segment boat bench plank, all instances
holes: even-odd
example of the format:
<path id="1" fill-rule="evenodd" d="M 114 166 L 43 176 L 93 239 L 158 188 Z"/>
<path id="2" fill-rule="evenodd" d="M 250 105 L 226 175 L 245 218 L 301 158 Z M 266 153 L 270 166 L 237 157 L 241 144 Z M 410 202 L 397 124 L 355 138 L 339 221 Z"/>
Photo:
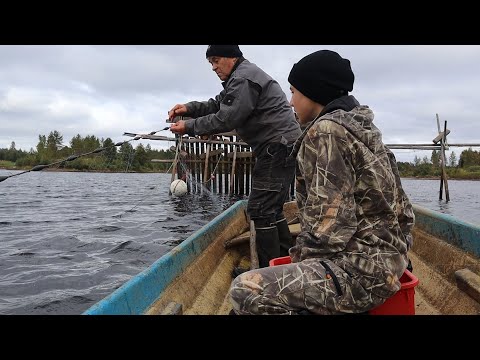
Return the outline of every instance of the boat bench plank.
<path id="1" fill-rule="evenodd" d="M 461 290 L 465 292 L 471 297 L 478 302 L 480 302 L 480 276 L 474 273 L 467 268 L 458 270 L 454 273 L 457 281 L 457 285 Z"/>
<path id="2" fill-rule="evenodd" d="M 226 249 L 249 241 L 250 237 L 250 231 L 247 231 L 232 239 L 231 239 L 226 240 L 224 245 Z M 293 237 L 296 237 L 300 232 L 300 225 L 301 224 L 298 223 L 294 224 L 290 224 L 289 227 L 290 232 Z"/>

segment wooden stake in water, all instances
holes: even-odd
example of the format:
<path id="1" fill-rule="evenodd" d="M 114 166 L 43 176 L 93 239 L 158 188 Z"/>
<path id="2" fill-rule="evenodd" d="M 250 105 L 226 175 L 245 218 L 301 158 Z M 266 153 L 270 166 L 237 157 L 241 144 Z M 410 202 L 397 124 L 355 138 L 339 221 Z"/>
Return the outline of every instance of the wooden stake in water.
<path id="1" fill-rule="evenodd" d="M 447 120 L 444 123 L 444 130 L 443 135 L 440 140 L 441 146 L 440 152 L 442 167 L 441 172 L 440 183 L 439 200 L 442 200 L 444 183 L 445 181 L 445 189 L 446 199 L 447 203 L 450 200 L 449 195 L 447 177 L 446 170 L 445 147 L 447 132 Z M 439 135 L 441 135 L 439 117 L 436 113 L 437 122 L 437 126 Z"/>
<path id="2" fill-rule="evenodd" d="M 445 149 L 447 130 L 447 121 L 445 121 L 444 124 L 444 134 L 441 145 L 442 145 L 441 151 L 442 153 L 442 173 L 444 181 L 446 200 L 448 202 L 450 201 L 449 194 L 447 177 L 446 170 L 446 162 Z"/>

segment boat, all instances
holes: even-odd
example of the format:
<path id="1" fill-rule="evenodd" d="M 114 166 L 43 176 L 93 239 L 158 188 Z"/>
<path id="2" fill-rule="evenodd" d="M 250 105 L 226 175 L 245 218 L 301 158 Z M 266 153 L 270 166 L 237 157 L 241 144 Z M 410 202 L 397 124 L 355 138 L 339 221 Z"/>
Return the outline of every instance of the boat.
<path id="1" fill-rule="evenodd" d="M 250 224 L 246 215 L 247 200 L 240 200 L 190 236 L 142 272 L 132 278 L 112 293 L 85 311 L 84 315 L 226 315 L 231 309 L 228 293 L 232 279 L 231 274 L 235 266 L 251 266 L 250 255 L 255 232 L 250 233 Z M 405 294 L 411 303 L 411 311 L 407 314 L 426 315 L 453 315 L 480 314 L 480 227 L 459 220 L 453 217 L 418 206 L 413 204 L 416 221 L 413 232 L 414 244 L 409 254 L 412 263 L 415 282 Z M 294 237 L 300 232 L 300 226 L 296 220 L 297 206 L 295 201 L 285 203 L 284 210 L 291 232 Z"/>

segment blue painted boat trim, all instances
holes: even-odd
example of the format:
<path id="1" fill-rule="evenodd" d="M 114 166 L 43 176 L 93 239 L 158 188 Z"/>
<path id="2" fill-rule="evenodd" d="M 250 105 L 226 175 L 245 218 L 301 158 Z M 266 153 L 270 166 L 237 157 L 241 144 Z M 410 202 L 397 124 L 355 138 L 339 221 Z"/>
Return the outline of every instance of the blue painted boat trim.
<path id="1" fill-rule="evenodd" d="M 413 205 L 414 212 L 416 217 L 415 226 L 433 235 L 438 237 L 455 246 L 477 257 L 480 257 L 480 226 L 461 221 L 449 215 L 427 209 L 417 205 Z"/>
<path id="2" fill-rule="evenodd" d="M 87 315 L 134 315 L 143 314 L 158 298 L 171 282 L 187 268 L 195 259 L 198 255 L 202 253 L 215 238 L 230 222 L 241 211 L 243 212 L 246 207 L 246 200 L 240 200 L 231 207 L 219 215 L 166 254 L 159 259 L 148 268 L 131 279 L 111 294 L 88 309 L 82 314 Z"/>

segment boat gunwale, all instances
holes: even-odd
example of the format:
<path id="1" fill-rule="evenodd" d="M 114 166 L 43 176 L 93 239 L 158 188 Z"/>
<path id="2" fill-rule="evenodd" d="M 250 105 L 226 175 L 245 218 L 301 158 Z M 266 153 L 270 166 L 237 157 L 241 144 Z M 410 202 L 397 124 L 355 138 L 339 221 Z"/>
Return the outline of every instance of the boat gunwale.
<path id="1" fill-rule="evenodd" d="M 415 227 L 441 239 L 450 244 L 480 259 L 480 226 L 463 221 L 449 215 L 425 208 L 419 205 L 413 204 L 413 208 L 415 215 Z"/>

